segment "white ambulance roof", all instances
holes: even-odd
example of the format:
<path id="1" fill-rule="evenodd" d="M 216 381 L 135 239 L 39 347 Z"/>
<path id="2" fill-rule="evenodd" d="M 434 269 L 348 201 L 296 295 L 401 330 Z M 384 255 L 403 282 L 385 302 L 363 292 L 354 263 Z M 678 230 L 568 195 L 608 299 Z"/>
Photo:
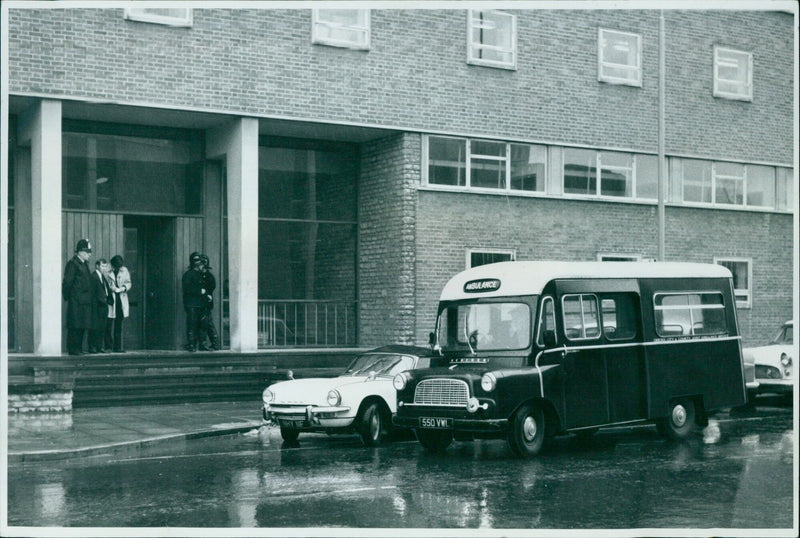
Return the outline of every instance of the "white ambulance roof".
<path id="1" fill-rule="evenodd" d="M 731 278 L 731 272 L 723 266 L 714 264 L 675 262 L 575 262 L 553 261 L 519 261 L 488 264 L 466 270 L 452 277 L 443 289 L 440 300 L 456 300 L 470 298 L 527 295 L 539 295 L 547 283 L 554 279 L 662 278 Z M 482 291 L 465 292 L 464 288 L 468 282 L 493 279 L 500 280 L 500 288 L 491 290 L 491 284 Z"/>

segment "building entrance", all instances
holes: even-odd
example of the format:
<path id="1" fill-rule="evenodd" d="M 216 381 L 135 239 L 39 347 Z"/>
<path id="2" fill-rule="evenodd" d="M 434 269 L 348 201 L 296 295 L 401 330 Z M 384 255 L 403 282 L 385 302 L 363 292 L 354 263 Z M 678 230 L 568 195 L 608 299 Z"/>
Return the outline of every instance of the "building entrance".
<path id="1" fill-rule="evenodd" d="M 175 238 L 175 219 L 171 217 L 133 216 L 124 216 L 124 257 L 131 274 L 133 288 L 129 294 L 130 304 L 130 317 L 126 320 L 125 333 L 125 345 L 130 349 L 174 349 L 177 341 L 176 319 L 178 318 L 178 304 L 175 300 L 178 296 L 174 250 Z"/>

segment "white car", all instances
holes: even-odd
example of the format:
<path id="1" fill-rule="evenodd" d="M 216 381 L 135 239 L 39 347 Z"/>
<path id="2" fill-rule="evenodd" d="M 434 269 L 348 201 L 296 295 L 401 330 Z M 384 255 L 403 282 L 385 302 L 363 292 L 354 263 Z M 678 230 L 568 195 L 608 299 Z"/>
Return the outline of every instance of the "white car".
<path id="1" fill-rule="evenodd" d="M 321 432 L 334 433 L 357 432 L 368 447 L 378 445 L 392 426 L 392 417 L 396 412 L 396 392 L 391 381 L 397 373 L 416 368 L 425 368 L 430 365 L 429 350 L 421 347 L 394 345 L 375 349 L 358 356 L 339 377 L 331 378 L 294 379 L 276 383 L 263 390 L 263 418 L 278 424 L 284 441 L 296 441 L 300 432 Z"/>
<path id="2" fill-rule="evenodd" d="M 743 349 L 743 359 L 745 364 L 754 364 L 755 376 L 758 386 L 754 391 L 759 394 L 764 393 L 793 394 L 793 321 L 786 321 L 778 334 L 770 345 Z"/>

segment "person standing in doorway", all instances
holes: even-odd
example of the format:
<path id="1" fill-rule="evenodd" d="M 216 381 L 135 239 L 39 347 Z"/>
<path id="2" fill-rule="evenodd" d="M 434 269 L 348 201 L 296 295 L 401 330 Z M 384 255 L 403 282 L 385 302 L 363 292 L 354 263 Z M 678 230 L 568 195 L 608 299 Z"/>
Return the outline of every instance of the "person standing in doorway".
<path id="1" fill-rule="evenodd" d="M 74 256 L 67 262 L 62 283 L 62 297 L 67 303 L 67 350 L 70 355 L 82 355 L 84 338 L 87 331 L 91 326 L 92 318 L 92 295 L 91 272 L 87 264 L 92 252 L 91 244 L 88 239 L 82 239 L 77 242 Z"/>
<path id="2" fill-rule="evenodd" d="M 123 344 L 122 327 L 125 318 L 129 317 L 129 302 L 128 293 L 132 286 L 131 276 L 128 270 L 125 266 L 123 257 L 119 255 L 115 255 L 110 260 L 113 270 L 110 274 L 114 296 L 114 306 L 112 310 L 109 314 L 109 328 L 107 332 L 107 337 L 112 337 L 111 332 L 110 325 L 113 325 L 113 351 L 119 353 L 126 352 Z"/>
<path id="3" fill-rule="evenodd" d="M 197 350 L 200 331 L 200 324 L 203 313 L 206 307 L 207 299 L 203 281 L 202 268 L 202 260 L 201 255 L 197 252 L 193 252 L 189 258 L 189 267 L 183 275 L 182 280 L 183 303 L 186 314 L 186 350 L 192 352 Z"/>
<path id="4" fill-rule="evenodd" d="M 95 271 L 91 274 L 92 292 L 92 322 L 89 331 L 89 353 L 93 354 L 105 352 L 104 345 L 104 335 L 107 323 L 110 307 L 113 307 L 114 298 L 113 293 L 107 281 L 106 274 L 109 270 L 108 262 L 103 258 L 99 258 L 95 263 Z"/>
<path id="5" fill-rule="evenodd" d="M 202 351 L 216 351 L 220 349 L 220 343 L 218 333 L 214 323 L 212 311 L 213 309 L 213 293 L 216 287 L 216 280 L 211 270 L 209 259 L 205 254 L 201 254 L 202 267 L 203 287 L 205 289 L 206 301 L 200 324 L 199 346 Z M 210 348 L 205 346 L 205 339 L 207 335 L 210 343 Z"/>

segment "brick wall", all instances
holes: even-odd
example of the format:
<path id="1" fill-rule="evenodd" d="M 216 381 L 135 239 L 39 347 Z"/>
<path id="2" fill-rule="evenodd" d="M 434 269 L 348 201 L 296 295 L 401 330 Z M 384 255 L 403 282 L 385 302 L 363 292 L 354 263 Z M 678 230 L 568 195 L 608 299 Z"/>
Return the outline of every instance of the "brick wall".
<path id="1" fill-rule="evenodd" d="M 28 92 L 200 108 L 236 112 L 372 124 L 557 142 L 655 150 L 657 142 L 658 46 L 659 11 L 630 10 L 517 10 L 518 66 L 517 71 L 466 65 L 466 10 L 371 10 L 371 50 L 359 51 L 311 44 L 311 10 L 251 10 L 195 9 L 192 28 L 177 28 L 124 20 L 122 9 L 13 9 L 9 12 L 9 60 L 10 92 Z M 747 159 L 791 161 L 792 81 L 792 16 L 781 12 L 666 11 L 668 84 L 667 101 L 669 151 Z M 597 82 L 597 27 L 639 33 L 643 40 L 643 88 L 620 86 Z M 711 98 L 712 44 L 749 50 L 754 53 L 755 97 L 751 104 Z"/>
<path id="2" fill-rule="evenodd" d="M 368 346 L 396 343 L 414 343 L 415 304 L 416 226 L 417 186 L 420 175 L 421 136 L 406 134 L 386 138 L 364 145 L 361 155 L 361 171 L 359 185 L 359 234 L 358 283 L 360 307 L 360 332 L 359 345 Z"/>

